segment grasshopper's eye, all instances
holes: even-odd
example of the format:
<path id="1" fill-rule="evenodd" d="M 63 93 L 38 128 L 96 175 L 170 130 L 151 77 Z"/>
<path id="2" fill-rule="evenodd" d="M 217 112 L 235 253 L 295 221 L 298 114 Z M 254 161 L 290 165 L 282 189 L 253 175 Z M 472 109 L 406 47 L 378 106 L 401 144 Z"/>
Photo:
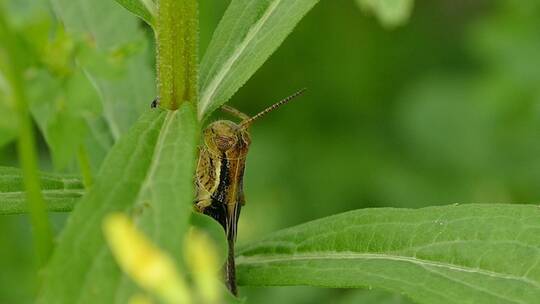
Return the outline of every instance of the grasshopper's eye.
<path id="1" fill-rule="evenodd" d="M 232 148 L 236 143 L 236 138 L 228 136 L 220 135 L 218 135 L 214 137 L 214 142 L 218 149 L 222 151 L 226 151 Z"/>

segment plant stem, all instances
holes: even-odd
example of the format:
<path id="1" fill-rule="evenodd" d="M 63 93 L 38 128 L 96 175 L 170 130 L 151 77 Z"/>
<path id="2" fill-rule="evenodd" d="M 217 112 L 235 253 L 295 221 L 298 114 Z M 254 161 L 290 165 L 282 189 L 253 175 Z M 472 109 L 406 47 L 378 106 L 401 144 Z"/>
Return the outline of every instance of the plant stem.
<path id="1" fill-rule="evenodd" d="M 197 0 L 157 0 L 157 7 L 156 29 L 157 61 L 158 91 L 160 99 L 160 103 L 162 107 L 170 110 L 178 109 L 181 103 L 186 102 L 191 102 L 196 106 L 198 97 L 198 62 L 197 58 L 198 50 L 198 7 Z"/>
<path id="2" fill-rule="evenodd" d="M 85 193 L 82 189 L 80 190 L 70 190 L 65 192 L 64 197 L 50 197 L 46 202 L 46 210 L 49 212 L 71 212 L 80 198 Z M 2 195 L 0 202 L 0 215 L 9 215 L 24 214 L 29 213 L 28 206 L 26 198 L 22 197 L 10 197 L 6 199 L 6 197 Z"/>
<path id="3" fill-rule="evenodd" d="M 0 15 L 0 36 L 3 46 L 4 54 L 0 61 L 4 61 L 2 66 L 5 71 L 6 77 L 10 86 L 12 99 L 18 120 L 18 154 L 22 169 L 25 188 L 30 210 L 30 216 L 35 243 L 39 266 L 44 266 L 50 255 L 53 246 L 51 229 L 44 202 L 42 195 L 38 173 L 38 164 L 35 145 L 34 131 L 30 116 L 23 83 L 22 72 L 21 56 L 18 50 L 19 46 L 17 39 L 8 26 L 4 16 Z"/>

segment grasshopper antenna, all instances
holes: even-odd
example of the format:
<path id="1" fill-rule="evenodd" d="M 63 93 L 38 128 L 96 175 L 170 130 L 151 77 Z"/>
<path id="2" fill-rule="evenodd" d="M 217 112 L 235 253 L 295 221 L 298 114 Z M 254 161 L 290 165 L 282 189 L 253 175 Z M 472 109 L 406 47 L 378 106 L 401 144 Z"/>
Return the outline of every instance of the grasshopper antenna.
<path id="1" fill-rule="evenodd" d="M 248 119 L 243 121 L 240 125 L 241 127 L 246 129 L 256 120 L 262 117 L 268 113 L 291 101 L 292 100 L 302 94 L 306 91 L 306 88 L 304 88 L 276 103 L 265 109 L 254 116 Z"/>

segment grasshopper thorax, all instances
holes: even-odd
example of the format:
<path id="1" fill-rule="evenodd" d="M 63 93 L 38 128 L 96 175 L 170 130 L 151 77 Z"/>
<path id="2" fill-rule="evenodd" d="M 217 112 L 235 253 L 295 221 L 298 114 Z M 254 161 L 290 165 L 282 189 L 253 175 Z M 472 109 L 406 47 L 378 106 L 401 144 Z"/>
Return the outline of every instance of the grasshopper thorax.
<path id="1" fill-rule="evenodd" d="M 204 144 L 208 151 L 218 156 L 223 157 L 244 158 L 248 151 L 251 140 L 247 128 L 228 120 L 220 120 L 212 123 L 204 130 Z"/>

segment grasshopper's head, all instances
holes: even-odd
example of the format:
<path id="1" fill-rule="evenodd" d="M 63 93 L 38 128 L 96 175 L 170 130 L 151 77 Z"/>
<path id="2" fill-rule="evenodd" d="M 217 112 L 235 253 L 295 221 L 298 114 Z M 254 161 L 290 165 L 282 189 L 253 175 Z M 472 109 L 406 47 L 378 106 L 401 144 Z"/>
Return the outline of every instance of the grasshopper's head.
<path id="1" fill-rule="evenodd" d="M 251 140 L 248 131 L 249 128 L 253 122 L 270 112 L 287 103 L 294 98 L 303 93 L 306 89 L 302 89 L 294 94 L 276 103 L 250 118 L 243 114 L 242 115 L 246 118 L 239 124 L 226 120 L 221 120 L 214 122 L 207 127 L 204 132 L 204 144 L 209 151 L 220 156 L 224 155 L 228 157 L 243 158 L 247 153 Z"/>
<path id="2" fill-rule="evenodd" d="M 220 120 L 212 123 L 204 130 L 204 144 L 210 151 L 220 156 L 224 154 L 228 157 L 234 157 L 239 158 L 244 157 L 247 153 L 251 140 L 250 136 L 246 128 L 231 121 L 225 120 Z"/>

